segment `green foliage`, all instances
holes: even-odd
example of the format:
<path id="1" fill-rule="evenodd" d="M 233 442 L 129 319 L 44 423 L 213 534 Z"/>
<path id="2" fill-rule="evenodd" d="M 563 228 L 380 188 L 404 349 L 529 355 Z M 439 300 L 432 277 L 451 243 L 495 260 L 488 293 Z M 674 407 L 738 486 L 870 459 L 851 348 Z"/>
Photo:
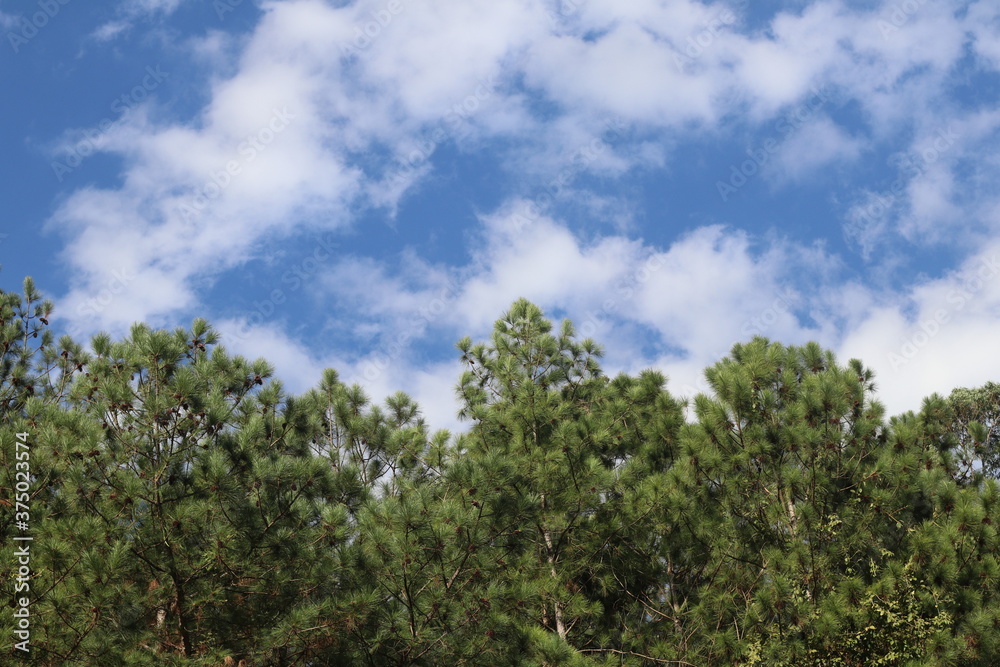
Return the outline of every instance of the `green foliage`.
<path id="1" fill-rule="evenodd" d="M 15 496 L 17 432 L 31 435 L 32 661 L 44 665 L 708 665 L 993 665 L 1000 654 L 997 449 L 997 385 L 926 398 L 920 410 L 888 419 L 875 397 L 874 374 L 855 359 L 844 366 L 817 345 L 785 346 L 760 337 L 738 346 L 705 373 L 712 392 L 695 398 L 689 424 L 658 371 L 607 377 L 596 342 L 578 339 L 570 322 L 555 327 L 534 304 L 520 299 L 497 321 L 488 342 L 459 341 L 463 369 L 457 389 L 469 429 L 458 435 L 430 431 L 414 401 L 400 392 L 375 405 L 360 386 L 347 386 L 327 369 L 315 388 L 298 397 L 284 391 L 267 362 L 230 355 L 206 321 L 168 332 L 136 323 L 121 341 L 99 333 L 87 349 L 65 336 L 56 343 L 48 327 L 53 305 L 41 300 L 29 278 L 22 294 L 0 293 L 0 504 Z M 21 534 L 10 511 L 1 516 L 0 569 L 6 582 L 15 581 L 14 535 Z M 0 631 L 11 637 L 15 620 L 6 613 Z"/>
<path id="2" fill-rule="evenodd" d="M 618 624 L 631 616 L 642 625 L 642 612 L 635 607 L 635 597 L 654 586 L 656 565 L 639 522 L 650 507 L 644 484 L 654 465 L 668 464 L 680 421 L 680 407 L 663 392 L 663 378 L 654 373 L 608 380 L 599 367 L 600 348 L 591 340 L 575 341 L 572 325 L 565 321 L 556 336 L 538 308 L 521 299 L 496 323 L 490 345 L 473 345 L 467 339 L 458 343 L 467 367 L 458 389 L 464 403 L 462 413 L 475 421 L 471 432 L 459 440 L 469 486 L 479 488 L 482 506 L 490 519 L 488 531 L 491 542 L 502 541 L 510 573 L 505 577 L 519 588 L 518 607 L 510 612 L 519 618 L 543 664 L 574 664 L 585 654 L 612 653 L 635 639 Z"/>

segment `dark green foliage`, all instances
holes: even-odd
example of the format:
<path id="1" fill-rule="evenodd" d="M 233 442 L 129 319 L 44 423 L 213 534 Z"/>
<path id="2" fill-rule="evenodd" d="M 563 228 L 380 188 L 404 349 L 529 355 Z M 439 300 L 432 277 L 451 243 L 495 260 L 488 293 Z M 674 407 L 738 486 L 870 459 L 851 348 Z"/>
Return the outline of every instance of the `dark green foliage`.
<path id="1" fill-rule="evenodd" d="M 653 466 L 669 464 L 680 420 L 680 407 L 663 392 L 663 378 L 654 373 L 608 380 L 597 363 L 601 351 L 591 340 L 575 341 L 571 324 L 566 321 L 556 336 L 538 308 L 522 299 L 496 324 L 490 345 L 475 345 L 466 339 L 458 344 L 468 367 L 458 388 L 464 402 L 463 413 L 474 420 L 472 431 L 457 442 L 466 456 L 468 485 L 480 489 L 478 496 L 489 519 L 489 541 L 498 543 L 509 571 L 504 577 L 516 585 L 518 608 L 511 611 L 531 634 L 540 662 L 571 665 L 589 656 L 607 656 L 631 642 L 630 632 L 623 632 L 620 623 L 630 616 L 641 625 L 643 614 L 634 601 L 654 584 L 657 565 L 647 550 L 648 534 L 642 531 L 643 511 L 648 509 L 643 486 Z"/>
<path id="2" fill-rule="evenodd" d="M 297 397 L 284 392 L 267 363 L 229 355 L 204 320 L 170 333 L 136 324 L 122 341 L 98 334 L 87 351 L 66 336 L 56 343 L 47 323 L 53 309 L 26 279 L 23 295 L 0 293 L 0 465 L 0 566 L 5 582 L 15 581 L 14 510 L 17 432 L 30 437 L 32 662 L 43 665 L 843 665 L 993 665 L 1000 656 L 998 430 L 998 388 L 993 384 L 926 399 L 920 410 L 886 420 L 870 371 L 855 359 L 842 366 L 818 345 L 786 346 L 757 337 L 705 371 L 712 393 L 695 397 L 689 423 L 656 371 L 610 378 L 601 371 L 599 345 L 577 338 L 569 321 L 556 328 L 535 305 L 520 299 L 498 320 L 487 343 L 459 342 L 464 371 L 457 388 L 469 429 L 458 436 L 430 431 L 414 402 L 401 392 L 374 406 L 361 387 L 345 385 L 327 369 L 315 389 Z M 0 631 L 13 638 L 14 618 L 0 617 Z"/>

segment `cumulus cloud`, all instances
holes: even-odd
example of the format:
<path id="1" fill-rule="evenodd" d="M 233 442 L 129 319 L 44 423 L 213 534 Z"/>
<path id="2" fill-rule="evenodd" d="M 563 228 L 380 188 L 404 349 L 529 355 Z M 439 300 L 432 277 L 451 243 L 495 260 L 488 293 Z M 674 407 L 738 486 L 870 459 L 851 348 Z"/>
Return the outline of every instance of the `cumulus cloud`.
<path id="1" fill-rule="evenodd" d="M 377 0 L 333 4 L 319 0 L 267 1 L 251 34 L 239 42 L 210 31 L 196 42 L 198 63 L 211 68 L 202 109 L 180 120 L 141 105 L 102 137 L 97 149 L 123 159 L 120 185 L 80 188 L 63 200 L 48 225 L 67 241 L 62 256 L 73 286 L 61 301 L 68 318 L 81 330 L 124 327 L 133 320 L 164 321 L 202 307 L 202 288 L 258 256 L 262 247 L 319 230 L 355 230 L 368 213 L 392 217 L 403 199 L 434 178 L 439 151 L 490 155 L 504 172 L 493 201 L 466 232 L 468 262 L 448 265 L 409 251 L 390 263 L 360 254 L 341 257 L 322 282 L 352 338 L 374 347 L 353 357 L 320 356 L 280 329 L 257 326 L 241 346 L 280 355 L 287 369 L 338 361 L 379 389 L 410 385 L 429 395 L 447 367 L 429 359 L 424 372 L 402 361 L 419 342 L 487 331 L 492 320 L 517 297 L 528 297 L 552 312 L 574 317 L 587 332 L 629 350 L 608 359 L 619 369 L 661 364 L 683 385 L 697 387 L 702 369 L 739 341 L 758 333 L 793 343 L 817 337 L 824 345 L 883 357 L 915 322 L 898 304 L 908 298 L 925 318 L 930 281 L 911 291 L 872 286 L 840 270 L 841 261 L 824 247 L 749 234 L 731 226 L 664 220 L 675 231 L 657 242 L 627 236 L 632 212 L 611 216 L 615 230 L 586 233 L 558 211 L 569 202 L 602 215 L 616 199 L 588 188 L 587 176 L 621 184 L 641 170 L 685 168 L 674 163 L 677 148 L 737 136 L 754 146 L 771 136 L 779 141 L 767 171 L 778 188 L 795 188 L 831 168 L 894 152 L 917 158 L 918 169 L 900 166 L 898 180 L 858 188 L 842 205 L 846 231 L 868 257 L 892 266 L 879 252 L 898 241 L 972 251 L 955 230 L 974 229 L 980 242 L 996 226 L 998 166 L 974 152 L 996 144 L 997 115 L 952 104 L 949 74 L 970 48 L 982 73 L 1000 68 L 993 44 L 996 9 L 988 3 L 903 3 L 861 8 L 837 0 L 803 3 L 751 22 L 748 3 L 585 2 L 558 13 L 551 3 L 415 0 L 392 6 Z M 142 17 L 170 15 L 181 0 L 124 3 L 116 20 L 100 29 L 108 40 Z M 953 316 L 973 319 L 933 338 L 980 350 L 968 332 L 991 333 L 986 306 L 973 307 Z M 894 369 L 882 385 L 921 387 L 904 369 Z M 935 376 L 961 382 L 973 375 L 947 372 L 928 362 Z M 957 136 L 944 148 L 939 132 Z M 605 132 L 612 120 L 619 129 L 612 139 Z"/>
<path id="2" fill-rule="evenodd" d="M 878 304 L 868 309 L 864 319 L 845 332 L 840 348 L 842 355 L 860 358 L 876 371 L 881 398 L 893 412 L 919 408 L 921 399 L 933 391 L 946 395 L 955 387 L 980 385 L 995 379 L 1000 368 L 1000 353 L 994 343 L 1000 335 L 1000 246 L 995 242 L 964 262 L 959 269 L 945 276 L 915 285 L 902 295 L 905 300 Z"/>
<path id="3" fill-rule="evenodd" d="M 838 342 L 839 328 L 801 323 L 814 318 L 804 309 L 808 296 L 799 290 L 809 284 L 819 284 L 838 271 L 837 262 L 820 249 L 799 247 L 780 240 L 755 244 L 747 234 L 719 226 L 699 228 L 662 250 L 625 236 L 601 236 L 588 240 L 573 232 L 565 223 L 545 216 L 532 217 L 525 201 L 511 201 L 498 213 L 486 218 L 477 250 L 467 265 L 451 268 L 431 267 L 412 255 L 382 260 L 351 258 L 329 271 L 324 282 L 332 298 L 366 304 L 355 309 L 365 313 L 361 326 L 377 333 L 372 355 L 361 362 L 362 374 L 369 381 L 396 374 L 399 366 L 407 368 L 411 349 L 430 335 L 452 341 L 466 335 L 485 340 L 495 319 L 517 298 L 531 299 L 555 319 L 566 316 L 575 322 L 578 334 L 608 344 L 607 371 L 637 371 L 654 365 L 665 369 L 675 380 L 674 388 L 688 395 L 706 388 L 700 379 L 702 368 L 727 354 L 733 344 L 760 335 L 795 343 L 821 337 L 828 345 Z M 833 302 L 829 313 L 848 304 Z"/>

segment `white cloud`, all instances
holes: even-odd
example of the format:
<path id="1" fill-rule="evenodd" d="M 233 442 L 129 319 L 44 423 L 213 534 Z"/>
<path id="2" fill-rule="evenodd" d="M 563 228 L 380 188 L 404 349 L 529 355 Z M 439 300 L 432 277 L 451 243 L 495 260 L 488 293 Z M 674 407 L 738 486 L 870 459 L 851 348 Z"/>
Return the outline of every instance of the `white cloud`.
<path id="1" fill-rule="evenodd" d="M 707 389 L 702 371 L 728 353 L 733 344 L 760 335 L 786 343 L 802 344 L 812 339 L 837 352 L 842 363 L 855 356 L 876 370 L 880 398 L 892 414 L 919 407 L 921 399 L 933 391 L 947 393 L 956 386 L 981 384 L 1000 372 L 1000 355 L 989 342 L 1000 337 L 1000 244 L 967 261 L 961 271 L 896 292 L 879 290 L 840 278 L 839 261 L 819 248 L 805 248 L 786 242 L 754 243 L 746 234 L 716 226 L 697 229 L 662 251 L 621 237 L 609 236 L 584 241 L 559 222 L 544 217 L 519 230 L 514 207 L 485 221 L 483 249 L 470 265 L 454 270 L 465 279 L 458 293 L 449 297 L 432 322 L 436 336 L 487 338 L 493 321 L 517 298 L 524 296 L 539 304 L 552 317 L 561 312 L 573 319 L 581 336 L 592 336 L 608 347 L 605 370 L 634 372 L 653 365 L 667 372 L 674 395 L 687 397 Z M 428 339 L 430 327 L 412 328 L 413 304 L 432 297 L 433 291 L 412 287 L 414 274 L 406 268 L 399 275 L 388 270 L 394 261 L 346 264 L 341 275 L 365 265 L 355 290 L 366 284 L 370 318 L 385 323 L 384 339 L 394 340 L 405 330 L 404 343 L 383 363 L 384 345 L 357 366 L 360 375 L 388 393 L 391 379 L 399 386 L 421 386 L 426 395 L 445 394 L 454 381 L 450 363 L 423 372 L 411 365 L 408 345 Z M 451 395 L 434 410 L 452 408 Z M 913 304 L 904 314 L 901 304 Z"/>
<path id="2" fill-rule="evenodd" d="M 733 342 L 759 334 L 786 337 L 798 328 L 792 313 L 797 297 L 791 289 L 782 285 L 782 271 L 790 258 L 779 248 L 755 258 L 751 252 L 748 237 L 740 232 L 728 233 L 718 225 L 698 229 L 677 241 L 666 251 L 655 258 L 661 266 L 642 284 L 637 297 L 641 317 L 659 330 L 669 345 L 686 348 L 696 357 L 717 356 L 727 353 Z M 769 308 L 776 311 L 775 320 L 764 327 L 753 324 L 752 319 Z"/>
<path id="3" fill-rule="evenodd" d="M 583 244 L 565 227 L 543 216 L 531 221 L 520 212 L 520 206 L 486 220 L 486 236 L 482 249 L 474 253 L 473 276 L 466 277 L 461 297 L 457 301 L 455 309 L 467 326 L 478 330 L 490 323 L 517 298 L 525 297 L 545 307 L 577 308 L 595 305 L 613 296 L 614 286 L 626 277 L 627 267 L 642 260 L 640 244 L 621 237 L 604 237 L 591 244 Z"/>
<path id="4" fill-rule="evenodd" d="M 845 230 L 848 237 L 858 244 L 866 260 L 878 256 L 880 262 L 886 263 L 885 254 L 902 242 L 924 246 L 949 245 L 966 252 L 977 250 L 984 240 L 992 237 L 995 226 L 995 211 L 1000 204 L 1000 191 L 995 184 L 1000 176 L 1000 163 L 992 157 L 993 149 L 1000 144 L 1000 116 L 993 110 L 963 110 L 950 108 L 936 117 L 922 119 L 911 140 L 889 158 L 889 162 L 895 172 L 891 179 L 859 193 L 847 212 Z"/>
<path id="5" fill-rule="evenodd" d="M 69 267 L 79 273 L 73 290 L 64 300 L 71 316 L 92 322 L 81 305 L 107 281 L 106 267 L 125 267 L 138 276 L 115 295 L 114 304 L 99 311 L 103 326 L 122 326 L 124 319 L 150 319 L 197 305 L 191 282 L 198 277 L 209 277 L 245 261 L 261 237 L 280 236 L 318 224 L 312 217 L 320 212 L 332 227 L 358 189 L 358 173 L 323 144 L 337 139 L 327 123 L 324 79 L 311 72 L 312 59 L 285 58 L 283 63 L 260 55 L 275 44 L 275 22 L 265 21 L 248 47 L 239 73 L 214 85 L 212 101 L 198 120 L 188 125 L 156 126 L 143 112 L 132 113 L 103 137 L 104 144 L 127 159 L 123 186 L 116 190 L 78 190 L 64 202 L 49 223 L 71 239 L 64 253 Z M 323 18 L 330 10 L 320 3 L 306 3 Z M 145 289 L 155 284 L 155 300 Z"/>
<path id="6" fill-rule="evenodd" d="M 968 11 L 969 24 L 971 32 L 974 37 L 973 46 L 978 56 L 984 61 L 984 65 L 995 70 L 1000 69 L 1000 25 L 996 20 L 996 6 L 989 0 L 980 0 L 971 4 Z"/>
<path id="7" fill-rule="evenodd" d="M 99 42 L 104 42 L 112 40 L 124 33 L 131 28 L 131 22 L 126 20 L 116 20 L 103 24 L 94 30 L 91 36 Z"/>
<path id="8" fill-rule="evenodd" d="M 663 367 L 673 379 L 672 389 L 687 394 L 705 388 L 700 380 L 703 368 L 728 353 L 733 343 L 761 335 L 788 342 L 801 342 L 821 336 L 828 345 L 837 342 L 842 315 L 808 313 L 823 326 L 803 326 L 796 315 L 807 301 L 799 289 L 828 280 L 837 270 L 837 263 L 820 249 L 800 248 L 784 242 L 772 242 L 755 251 L 748 236 L 718 226 L 699 228 L 662 251 L 623 236 L 601 236 L 584 241 L 563 223 L 541 216 L 532 218 L 524 202 L 509 202 L 497 214 L 485 218 L 478 250 L 467 266 L 433 270 L 410 253 L 400 260 L 347 259 L 327 275 L 325 286 L 342 301 L 364 302 L 362 325 L 378 332 L 376 347 L 362 365 L 363 377 L 380 382 L 387 373 L 396 376 L 396 366 L 407 367 L 413 344 L 443 337 L 454 340 L 466 335 L 482 340 L 488 337 L 493 323 L 517 298 L 527 297 L 553 317 L 564 315 L 573 320 L 581 337 L 592 337 L 609 348 L 605 370 L 634 372 L 653 365 Z M 849 305 L 831 300 L 832 311 Z M 829 305 L 818 300 L 816 308 Z"/>
<path id="9" fill-rule="evenodd" d="M 138 22 L 154 16 L 166 17 L 174 13 L 185 0 L 123 0 L 117 9 L 118 18 L 103 24 L 91 33 L 91 37 L 100 42 L 110 41 L 127 32 Z"/>
<path id="10" fill-rule="evenodd" d="M 360 384 L 373 402 L 379 404 L 398 391 L 404 391 L 416 400 L 431 430 L 443 428 L 458 432 L 468 427 L 456 418 L 459 407 L 454 390 L 462 370 L 456 353 L 454 361 L 434 364 L 413 364 L 411 357 L 395 357 L 384 362 L 382 352 L 375 351 L 352 359 L 332 352 L 321 354 L 290 337 L 275 325 L 253 326 L 242 320 L 223 320 L 214 325 L 222 335 L 221 343 L 231 354 L 239 354 L 249 359 L 263 358 L 274 366 L 276 379 L 280 380 L 286 390 L 294 394 L 301 394 L 317 386 L 326 367 L 337 370 L 340 380 L 349 385 Z"/>
<path id="11" fill-rule="evenodd" d="M 549 266 L 521 265 L 500 252 L 475 265 L 476 273 L 433 326 L 455 339 L 467 333 L 480 340 L 487 338 L 493 321 L 518 295 L 531 297 L 552 316 L 561 311 L 574 320 L 579 334 L 592 336 L 609 348 L 604 367 L 610 373 L 656 367 L 668 373 L 670 391 L 683 398 L 708 389 L 702 372 L 729 352 L 732 344 L 760 335 L 789 344 L 815 340 L 836 351 L 842 364 L 854 356 L 876 371 L 878 397 L 892 414 L 915 408 L 934 390 L 945 395 L 956 386 L 976 386 L 995 378 L 1000 369 L 1000 354 L 990 342 L 1000 339 L 1000 244 L 986 249 L 953 274 L 917 285 L 903 293 L 878 295 L 861 285 L 828 284 L 809 297 L 810 316 L 826 324 L 817 328 L 805 327 L 795 314 L 806 300 L 784 284 L 783 266 L 798 253 L 801 261 L 818 262 L 815 252 L 784 245 L 754 256 L 746 236 L 716 227 L 700 229 L 660 254 L 614 237 L 587 246 L 555 222 L 546 221 L 532 238 L 551 242 Z M 389 276 L 385 268 L 369 260 L 367 276 L 375 276 L 367 294 L 382 301 L 370 310 L 390 326 L 384 339 L 397 340 L 397 332 L 408 331 L 402 346 L 383 345 L 350 359 L 332 354 L 321 357 L 275 327 L 247 327 L 242 323 L 224 320 L 219 326 L 229 350 L 250 357 L 263 356 L 273 363 L 291 391 L 303 391 L 315 385 L 323 367 L 336 367 L 345 382 L 360 382 L 377 401 L 402 388 L 417 399 L 433 428 L 465 429 L 455 416 L 457 408 L 453 390 L 461 369 L 456 360 L 425 363 L 407 346 L 426 337 L 428 328 L 409 329 L 413 293 L 407 291 L 407 279 Z M 641 356 L 643 334 L 636 325 L 659 334 L 666 343 L 683 351 Z M 608 273 L 631 274 L 631 280 L 619 284 L 594 278 L 581 286 L 578 282 L 600 262 Z M 555 290 L 531 293 L 531 286 L 543 281 Z M 899 303 L 912 303 L 910 315 L 902 313 Z M 597 294 L 587 287 L 598 283 Z"/>
<path id="12" fill-rule="evenodd" d="M 581 2 L 577 11 L 551 18 L 551 4 L 530 0 L 512 2 L 412 0 L 385 19 L 385 2 L 364 0 L 336 7 L 320 0 L 265 2 L 260 21 L 244 42 L 210 32 L 198 42 L 198 62 L 213 68 L 206 106 L 189 119 L 167 123 L 142 107 L 101 138 L 99 148 L 124 159 L 120 187 L 79 189 L 64 199 L 49 224 L 68 240 L 63 256 L 74 288 L 60 302 L 76 326 L 122 329 L 134 320 L 161 321 L 200 306 L 199 287 L 253 257 L 262 244 L 319 228 L 347 228 L 368 206 L 391 210 L 433 171 L 432 155 L 449 141 L 461 150 L 492 150 L 520 182 L 544 185 L 570 168 L 562 193 L 599 211 L 603 200 L 572 185 L 578 172 L 620 176 L 639 165 L 670 169 L 677 143 L 766 127 L 808 101 L 818 87 L 845 104 L 866 132 L 847 131 L 831 107 L 790 134 L 772 164 L 786 182 L 900 142 L 921 153 L 937 131 L 955 122 L 962 139 L 918 174 L 905 177 L 884 217 L 862 218 L 868 194 L 859 191 L 853 231 L 867 253 L 903 236 L 920 243 L 958 243 L 958 226 L 977 228 L 979 240 L 997 224 L 996 165 L 981 161 L 973 194 L 962 177 L 963 159 L 978 146 L 995 145 L 997 121 L 993 112 L 959 113 L 949 101 L 949 76 L 970 40 L 983 69 L 1000 67 L 992 42 L 995 7 L 982 1 L 957 18 L 955 3 L 924 3 L 887 32 L 879 26 L 895 5 L 860 11 L 833 0 L 778 14 L 764 29 L 747 30 L 740 12 L 690 1 Z M 900 299 L 913 298 L 922 317 L 932 310 L 925 288 L 906 294 L 883 292 L 837 274 L 837 260 L 816 248 L 778 241 L 765 243 L 722 226 L 699 227 L 661 247 L 621 234 L 586 238 L 564 223 L 536 212 L 526 224 L 522 202 L 513 202 L 484 217 L 467 266 L 437 266 L 411 253 L 390 270 L 385 261 L 345 257 L 327 277 L 345 311 L 356 316 L 355 334 L 401 350 L 390 354 L 384 346 L 350 359 L 317 356 L 276 327 L 257 328 L 237 345 L 304 379 L 324 362 L 338 363 L 377 393 L 408 387 L 433 397 L 449 366 L 410 366 L 403 351 L 429 336 L 486 335 L 493 320 L 515 299 L 524 295 L 551 311 L 564 312 L 612 347 L 608 363 L 624 369 L 658 362 L 682 385 L 697 386 L 703 367 L 755 332 L 790 343 L 817 337 L 825 345 L 883 359 L 913 323 L 900 313 Z M 924 377 L 879 369 L 893 410 L 929 386 L 978 378 L 965 365 L 975 353 L 992 358 L 977 336 L 995 335 L 986 296 L 954 317 L 968 326 L 948 326 L 927 345 L 936 358 L 949 358 L 943 341 L 963 348 L 951 372 L 921 352 Z M 181 0 L 127 3 L 98 33 L 109 40 L 141 19 L 173 13 Z M 575 157 L 616 116 L 635 133 L 583 162 Z M 432 399 L 434 415 L 446 415 L 450 394 Z M 375 374 L 368 370 L 387 356 L 391 362 Z"/>
<path id="13" fill-rule="evenodd" d="M 715 114 L 713 99 L 720 93 L 719 84 L 706 78 L 685 74 L 676 65 L 673 52 L 666 44 L 657 41 L 640 26 L 626 23 L 615 27 L 594 42 L 584 41 L 576 37 L 551 36 L 533 47 L 526 69 L 529 84 L 539 87 L 561 103 L 573 107 L 583 107 L 659 125 L 711 119 Z"/>
<path id="14" fill-rule="evenodd" d="M 994 342 L 1000 338 L 1000 244 L 994 243 L 966 261 L 958 271 L 913 287 L 903 296 L 911 306 L 912 315 L 903 315 L 898 301 L 874 306 L 868 310 L 864 319 L 846 333 L 839 348 L 843 357 L 858 357 L 876 372 L 880 398 L 892 413 L 919 409 L 922 398 L 935 391 L 946 396 L 955 387 L 980 385 L 995 379 L 1000 371 L 1000 350 Z"/>
<path id="15" fill-rule="evenodd" d="M 268 2 L 233 74 L 216 80 L 206 109 L 190 122 L 164 127 L 139 114 L 105 138 L 103 148 L 126 157 L 125 186 L 108 198 L 80 192 L 67 200 L 54 219 L 67 231 L 91 225 L 140 227 L 156 244 L 156 262 L 173 266 L 169 278 L 182 284 L 199 274 L 212 273 L 245 259 L 247 247 L 263 235 L 292 233 L 309 214 L 343 217 L 345 206 L 362 194 L 369 203 L 390 209 L 426 175 L 438 142 L 512 135 L 521 141 L 510 165 L 536 164 L 557 168 L 611 116 L 669 136 L 699 125 L 709 128 L 731 110 L 730 88 L 752 91 L 747 100 L 757 119 L 780 111 L 810 95 L 810 87 L 845 70 L 859 71 L 854 90 L 863 105 L 872 88 L 849 46 L 864 54 L 868 62 L 892 61 L 886 69 L 892 82 L 916 56 L 907 47 L 933 18 L 950 41 L 922 59 L 941 72 L 956 59 L 957 24 L 940 11 L 927 9 L 889 39 L 879 37 L 874 15 L 852 14 L 837 2 L 819 2 L 800 12 L 777 15 L 768 34 L 742 35 L 739 12 L 694 2 L 617 4 L 586 3 L 559 25 L 551 23 L 544 4 L 535 1 L 446 3 L 435 0 L 414 0 L 392 15 L 376 0 L 335 7 L 318 0 Z M 828 119 L 809 125 L 784 148 L 786 172 L 815 169 L 826 161 L 856 157 L 859 147 Z M 670 155 L 645 149 L 662 141 L 617 147 L 583 167 L 589 171 L 604 169 L 622 173 L 633 164 L 663 164 Z M 387 146 L 401 160 L 414 154 L 416 134 L 441 127 L 445 134 L 419 150 L 415 169 L 398 163 L 358 169 L 351 164 L 374 147 Z M 196 221 L 178 220 L 176 212 L 204 191 L 214 192 L 213 178 L 234 160 L 241 173 Z M 275 110 L 288 109 L 295 119 L 252 163 L 239 151 L 243 141 L 265 129 Z M 531 90 L 567 110 L 553 119 L 534 118 L 515 82 L 522 78 Z M 121 12 L 128 17 L 176 11 L 180 0 L 122 4 Z M 699 47 L 691 67 L 675 60 L 692 38 Z M 232 61 L 218 43 L 201 56 L 217 55 L 219 68 L 228 71 Z M 70 266 L 85 271 L 86 261 L 70 245 Z M 137 267 L 154 262 L 151 242 Z M 163 303 L 164 312 L 190 302 Z M 107 212 L 91 208 L 103 202 L 112 206 Z M 175 243 L 182 231 L 192 242 Z M 171 251 L 179 258 L 162 260 Z M 79 282 L 85 292 L 89 277 Z"/>
<path id="16" fill-rule="evenodd" d="M 774 168 L 782 182 L 799 181 L 812 177 L 816 171 L 837 162 L 852 162 L 858 159 L 863 149 L 863 141 L 851 136 L 842 128 L 826 117 L 822 117 L 805 124 L 786 139 L 775 156 Z"/>
<path id="17" fill-rule="evenodd" d="M 286 390 L 296 394 L 301 394 L 318 385 L 324 368 L 334 368 L 340 371 L 346 364 L 336 356 L 320 357 L 292 339 L 278 327 L 273 325 L 251 325 L 244 320 L 225 319 L 212 324 L 222 336 L 220 343 L 232 354 L 239 354 L 250 360 L 263 358 L 275 368 L 275 377 L 281 381 Z"/>

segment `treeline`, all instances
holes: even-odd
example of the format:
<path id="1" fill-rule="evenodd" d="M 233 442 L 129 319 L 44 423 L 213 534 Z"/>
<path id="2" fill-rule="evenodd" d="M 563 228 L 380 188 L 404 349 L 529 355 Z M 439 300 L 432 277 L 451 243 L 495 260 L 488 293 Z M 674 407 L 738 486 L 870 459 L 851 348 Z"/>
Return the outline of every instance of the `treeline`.
<path id="1" fill-rule="evenodd" d="M 315 389 L 298 396 L 285 392 L 266 361 L 230 355 L 204 320 L 172 332 L 135 325 L 123 341 L 98 334 L 86 349 L 66 336 L 56 341 L 46 321 L 52 308 L 26 279 L 24 294 L 0 293 L 0 504 L 0 568 L 10 605 L 0 619 L 7 663 L 20 656 L 38 665 L 856 665 L 995 665 L 1000 654 L 998 452 L 1000 389 L 996 384 L 926 399 L 919 411 L 888 419 L 876 398 L 873 374 L 855 359 L 844 366 L 815 344 L 787 346 L 756 337 L 705 371 L 712 393 L 693 399 L 689 420 L 657 371 L 609 377 L 601 372 L 599 345 L 576 337 L 570 322 L 556 329 L 532 303 L 518 300 L 497 322 L 490 341 L 458 343 L 464 370 L 457 389 L 469 430 L 457 436 L 427 428 L 416 405 L 402 392 L 374 406 L 360 386 L 347 386 L 329 369 Z M 30 536 L 30 657 L 15 648 L 18 606 L 16 536 Z M 30 446 L 29 526 L 17 524 L 18 433 Z"/>

